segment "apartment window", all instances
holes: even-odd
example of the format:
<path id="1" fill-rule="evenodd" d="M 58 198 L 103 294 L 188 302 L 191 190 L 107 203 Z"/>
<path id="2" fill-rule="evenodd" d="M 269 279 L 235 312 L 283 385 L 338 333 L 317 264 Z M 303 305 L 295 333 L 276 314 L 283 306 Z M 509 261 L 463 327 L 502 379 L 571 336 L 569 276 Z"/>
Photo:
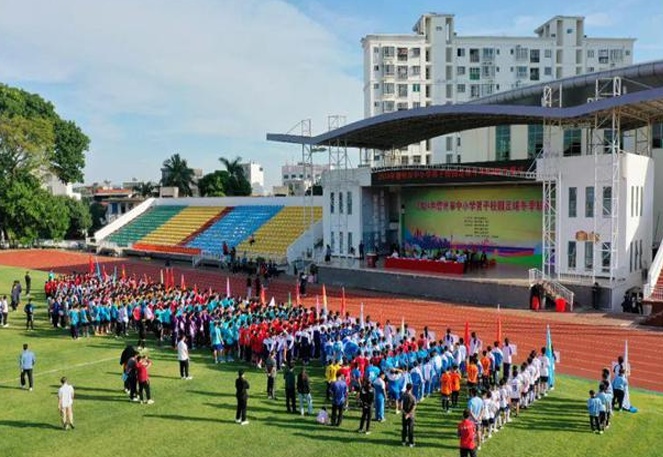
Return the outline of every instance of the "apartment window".
<path id="1" fill-rule="evenodd" d="M 575 187 L 569 187 L 569 201 L 568 206 L 569 210 L 568 215 L 569 218 L 573 218 L 577 217 L 577 188 Z"/>
<path id="2" fill-rule="evenodd" d="M 495 49 L 493 48 L 482 48 L 482 58 L 484 61 L 488 60 L 490 61 L 494 60 L 495 53 Z"/>
<path id="3" fill-rule="evenodd" d="M 406 102 L 398 102 L 396 106 L 397 111 L 401 111 L 409 109 L 408 108 L 408 103 Z"/>
<path id="4" fill-rule="evenodd" d="M 544 50 L 544 56 L 547 60 L 548 59 L 552 58 L 552 50 L 548 49 Z"/>
<path id="5" fill-rule="evenodd" d="M 472 84 L 471 86 L 470 84 L 470 97 L 473 98 L 478 98 L 480 95 L 480 85 L 476 84 Z"/>
<path id="6" fill-rule="evenodd" d="M 407 156 L 401 156 L 401 165 L 408 165 L 409 163 L 409 157 Z"/>
<path id="7" fill-rule="evenodd" d="M 383 86 L 383 94 L 386 95 L 390 95 L 394 94 L 395 87 L 394 83 L 384 83 Z"/>
<path id="8" fill-rule="evenodd" d="M 469 70 L 469 79 L 472 80 L 479 80 L 480 78 L 481 71 L 479 67 L 470 67 Z"/>
<path id="9" fill-rule="evenodd" d="M 373 52 L 377 54 L 378 52 L 379 54 L 379 47 L 375 46 L 377 47 L 373 47 Z"/>
<path id="10" fill-rule="evenodd" d="M 540 79 L 540 72 L 539 68 L 530 68 L 530 80 L 533 81 L 539 81 Z"/>
<path id="11" fill-rule="evenodd" d="M 398 97 L 407 97 L 408 93 L 408 85 L 406 84 L 398 84 Z"/>
<path id="12" fill-rule="evenodd" d="M 602 251 L 601 255 L 602 259 L 602 272 L 608 273 L 610 271 L 611 257 L 611 242 L 602 242 Z"/>
<path id="13" fill-rule="evenodd" d="M 350 215 L 352 214 L 352 192 L 348 191 L 347 194 L 347 214 Z"/>
<path id="14" fill-rule="evenodd" d="M 528 67 L 526 66 L 517 66 L 516 69 L 516 77 L 519 79 L 523 79 L 528 77 Z"/>
<path id="15" fill-rule="evenodd" d="M 643 214 L 644 204 L 644 188 L 642 185 L 640 188 L 640 216 L 644 215 Z"/>
<path id="16" fill-rule="evenodd" d="M 465 57 L 465 48 L 458 48 L 457 51 L 457 57 Z"/>
<path id="17" fill-rule="evenodd" d="M 431 96 L 431 87 L 430 85 L 426 85 L 425 90 L 425 96 L 426 98 L 430 98 Z M 427 106 L 429 106 L 428 103 Z"/>
<path id="18" fill-rule="evenodd" d="M 474 63 L 478 63 L 480 60 L 480 58 L 479 49 L 474 49 L 472 48 L 469 50 L 470 62 Z"/>
<path id="19" fill-rule="evenodd" d="M 589 50 L 587 50 L 587 57 L 588 59 L 596 57 L 595 56 L 595 51 L 591 49 Z"/>
<path id="20" fill-rule="evenodd" d="M 393 58 L 395 54 L 395 48 L 393 47 L 384 47 L 382 48 L 383 54 L 383 58 Z"/>
<path id="21" fill-rule="evenodd" d="M 376 72 L 380 70 L 380 66 L 378 65 L 376 65 L 372 68 L 374 68 L 374 72 L 375 70 Z"/>
<path id="22" fill-rule="evenodd" d="M 567 28 L 566 32 L 567 34 L 571 34 L 573 33 L 573 29 L 571 28 Z"/>
<path id="23" fill-rule="evenodd" d="M 547 76 L 552 76 L 552 67 L 544 67 L 544 75 Z"/>
<path id="24" fill-rule="evenodd" d="M 397 69 L 397 78 L 400 79 L 407 79 L 408 75 L 408 67 L 406 66 L 398 66 Z"/>
<path id="25" fill-rule="evenodd" d="M 594 217 L 594 186 L 589 186 L 585 188 L 585 217 L 590 218 Z"/>
<path id="26" fill-rule="evenodd" d="M 495 76 L 495 67 L 492 65 L 485 65 L 481 67 L 482 71 L 482 77 L 487 78 L 491 78 Z"/>
<path id="27" fill-rule="evenodd" d="M 419 93 L 421 88 L 420 84 L 413 84 L 412 87 L 412 92 Z"/>
<path id="28" fill-rule="evenodd" d="M 592 73 L 596 70 L 595 69 L 594 67 L 588 67 L 588 70 L 587 68 L 588 73 Z"/>
<path id="29" fill-rule="evenodd" d="M 535 124 L 533 125 L 528 125 L 528 158 L 533 158 L 537 157 L 540 152 L 543 148 L 543 126 L 540 124 Z"/>
<path id="30" fill-rule="evenodd" d="M 536 49 L 532 49 L 531 51 L 530 49 L 530 63 L 539 63 L 540 61 L 540 50 Z"/>
<path id="31" fill-rule="evenodd" d="M 516 60 L 526 61 L 529 57 L 529 52 L 528 48 L 517 46 L 515 50 L 515 56 Z"/>
<path id="32" fill-rule="evenodd" d="M 465 93 L 466 89 L 466 88 L 465 84 L 457 84 L 457 93 Z"/>
<path id="33" fill-rule="evenodd" d="M 576 270 L 577 254 L 577 246 L 576 241 L 569 241 L 567 249 L 567 265 L 568 269 L 572 270 Z"/>
<path id="34" fill-rule="evenodd" d="M 421 107 L 421 103 L 419 102 L 413 102 L 412 107 L 414 109 L 419 108 Z"/>
<path id="35" fill-rule="evenodd" d="M 339 254 L 341 254 L 341 256 L 344 252 L 344 236 L 343 232 L 339 232 Z"/>
<path id="36" fill-rule="evenodd" d="M 400 61 L 407 61 L 408 53 L 408 49 L 403 47 L 399 47 L 398 49 L 397 47 L 397 60 Z"/>
<path id="37" fill-rule="evenodd" d="M 411 66 L 410 69 L 411 76 L 416 76 L 416 77 L 420 76 L 421 72 L 421 67 L 419 66 Z"/>
<path id="38" fill-rule="evenodd" d="M 336 252 L 335 249 L 336 248 L 335 244 L 335 233 L 332 231 L 330 234 L 330 245 L 332 252 Z"/>
<path id="39" fill-rule="evenodd" d="M 437 29 L 435 30 L 439 32 L 443 31 L 443 27 L 438 25 L 435 29 Z"/>
<path id="40" fill-rule="evenodd" d="M 339 192 L 338 197 L 338 201 L 339 213 L 342 214 L 344 213 L 343 196 L 343 192 Z"/>
<path id="41" fill-rule="evenodd" d="M 642 240 L 639 240 L 639 247 L 638 251 L 639 255 L 638 260 L 639 260 L 638 265 L 638 267 L 641 271 L 643 268 L 642 257 L 643 251 Z"/>
<path id="42" fill-rule="evenodd" d="M 417 47 L 410 49 L 410 56 L 413 58 L 419 58 L 420 56 L 421 49 Z"/>
<path id="43" fill-rule="evenodd" d="M 572 156 L 581 154 L 581 150 L 582 134 L 581 129 L 564 129 L 563 152 L 564 156 Z"/>
<path id="44" fill-rule="evenodd" d="M 333 214 L 335 210 L 335 194 L 336 193 L 332 192 L 330 194 L 330 213 Z"/>
<path id="45" fill-rule="evenodd" d="M 634 217 L 635 197 L 635 186 L 631 186 L 630 189 L 630 213 L 631 217 Z"/>
<path id="46" fill-rule="evenodd" d="M 353 236 L 352 232 L 348 232 L 347 236 L 348 238 L 348 245 L 347 250 L 348 248 L 348 254 L 353 254 L 352 249 L 353 251 Z"/>
<path id="47" fill-rule="evenodd" d="M 392 65 L 388 64 L 390 65 L 385 65 L 383 66 L 384 76 L 388 77 L 394 75 L 395 68 L 394 65 Z"/>
<path id="48" fill-rule="evenodd" d="M 457 69 L 457 76 L 464 76 L 466 71 L 465 72 L 466 68 L 463 66 L 458 66 Z"/>
<path id="49" fill-rule="evenodd" d="M 378 89 L 380 88 L 380 84 L 378 83 L 374 83 L 373 87 L 374 89 Z"/>
<path id="50" fill-rule="evenodd" d="M 663 148 L 663 124 L 660 123 L 652 125 L 651 131 L 652 141 L 652 148 Z"/>
<path id="51" fill-rule="evenodd" d="M 510 152 L 511 132 L 509 125 L 500 125 L 495 127 L 496 139 L 496 161 L 504 161 L 509 160 L 510 156 Z"/>
<path id="52" fill-rule="evenodd" d="M 610 186 L 603 187 L 602 202 L 602 212 L 603 216 L 610 216 L 612 213 L 612 187 Z"/>
<path id="53" fill-rule="evenodd" d="M 591 241 L 585 241 L 584 244 L 585 253 L 584 260 L 584 266 L 586 271 L 592 271 L 593 269 L 593 259 L 594 255 L 593 248 L 593 242 Z"/>
<path id="54" fill-rule="evenodd" d="M 624 53 L 622 49 L 611 49 L 610 52 L 610 60 L 614 62 L 617 61 L 622 61 Z"/>
<path id="55" fill-rule="evenodd" d="M 451 153 L 447 154 L 445 160 L 447 164 L 449 164 L 453 163 L 453 154 Z"/>
<path id="56" fill-rule="evenodd" d="M 629 272 L 632 272 L 633 270 L 634 258 L 634 242 L 632 241 L 630 242 L 629 255 Z"/>
<path id="57" fill-rule="evenodd" d="M 600 64 L 608 64 L 609 60 L 609 53 L 608 49 L 600 49 L 598 53 L 598 60 Z"/>
<path id="58" fill-rule="evenodd" d="M 411 158 L 413 159 L 413 164 L 417 165 L 421 164 L 421 156 L 419 155 L 415 155 Z"/>

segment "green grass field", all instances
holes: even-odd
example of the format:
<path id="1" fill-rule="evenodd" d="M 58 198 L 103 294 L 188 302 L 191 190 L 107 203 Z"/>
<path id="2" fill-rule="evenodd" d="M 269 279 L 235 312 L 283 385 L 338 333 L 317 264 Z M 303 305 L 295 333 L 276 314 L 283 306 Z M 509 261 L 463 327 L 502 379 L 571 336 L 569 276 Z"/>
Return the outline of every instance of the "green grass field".
<path id="1" fill-rule="evenodd" d="M 458 455 L 455 428 L 460 414 L 444 415 L 439 408 L 439 396 L 435 395 L 420 404 L 415 427 L 416 449 L 400 447 L 400 418 L 390 411 L 384 424 L 372 424 L 372 434 L 368 436 L 357 434 L 359 415 L 355 408 L 348 413 L 340 430 L 318 426 L 311 417 L 286 414 L 284 402 L 266 400 L 264 374 L 247 367 L 247 377 L 251 385 L 248 411 L 250 426 L 240 426 L 234 423 L 234 381 L 239 364 L 213 365 L 207 351 L 196 351 L 192 358 L 192 381 L 180 381 L 175 353 L 168 349 L 151 349 L 153 405 L 130 403 L 122 390 L 119 356 L 126 342 L 106 337 L 71 340 L 65 331 L 51 328 L 47 322 L 42 292 L 37 294 L 37 331 L 25 333 L 22 309 L 10 315 L 10 327 L 0 329 L 3 350 L 0 356 L 0 457 L 42 456 L 183 456 L 239 455 L 250 456 L 385 456 L 394 452 L 410 455 L 433 456 Z M 639 391 L 632 392 L 632 403 L 641 409 L 637 414 L 619 413 L 605 436 L 590 434 L 585 407 L 587 392 L 596 382 L 558 375 L 558 388 L 491 439 L 479 454 L 493 457 L 544 456 L 656 456 L 659 432 L 663 427 L 663 396 Z M 59 426 L 56 393 L 61 375 L 66 375 L 76 389 L 75 414 L 76 430 L 64 431 Z M 31 345 L 37 356 L 34 393 L 19 389 L 17 359 L 24 341 Z M 24 270 L 0 267 L 0 293 L 9 293 L 11 281 L 23 277 Z M 322 404 L 324 383 L 318 367 L 314 372 L 314 405 L 317 410 Z M 33 283 L 39 289 L 46 275 L 33 271 Z M 280 379 L 276 387 L 283 397 L 283 383 Z"/>

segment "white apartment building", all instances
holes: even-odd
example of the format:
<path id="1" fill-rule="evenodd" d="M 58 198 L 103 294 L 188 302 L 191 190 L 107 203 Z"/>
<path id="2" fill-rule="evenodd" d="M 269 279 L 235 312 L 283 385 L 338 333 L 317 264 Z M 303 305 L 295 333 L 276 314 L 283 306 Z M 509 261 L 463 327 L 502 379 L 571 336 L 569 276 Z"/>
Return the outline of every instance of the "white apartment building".
<path id="1" fill-rule="evenodd" d="M 296 164 L 286 164 L 281 167 L 282 186 L 288 188 L 291 193 L 295 195 L 302 195 L 313 185 L 320 183 L 323 172 L 330 169 L 330 165 L 324 165 L 314 164 L 313 167 L 307 166 L 300 162 Z"/>
<path id="2" fill-rule="evenodd" d="M 630 65 L 632 61 L 634 38 L 590 38 L 585 35 L 584 17 L 555 16 L 535 30 L 533 36 L 460 36 L 456 34 L 454 15 L 429 13 L 421 16 L 413 28 L 414 35 L 368 35 L 362 39 L 364 54 L 364 90 L 365 116 L 369 117 L 390 112 L 434 105 L 466 102 L 503 91 L 566 77 Z M 412 145 L 396 154 L 386 154 L 382 151 L 368 151 L 364 156 L 365 162 L 372 165 L 420 164 L 462 162 L 485 160 L 506 160 L 528 156 L 528 150 L 507 148 L 501 139 L 506 135 L 505 130 L 498 127 L 446 136 Z M 528 144 L 527 127 L 514 126 L 509 134 L 514 140 L 509 142 L 510 147 Z"/>
<path id="3" fill-rule="evenodd" d="M 241 165 L 244 171 L 244 175 L 251 185 L 252 189 L 252 196 L 263 196 L 265 192 L 264 189 L 264 171 L 263 166 L 251 160 L 250 162 L 242 164 Z"/>

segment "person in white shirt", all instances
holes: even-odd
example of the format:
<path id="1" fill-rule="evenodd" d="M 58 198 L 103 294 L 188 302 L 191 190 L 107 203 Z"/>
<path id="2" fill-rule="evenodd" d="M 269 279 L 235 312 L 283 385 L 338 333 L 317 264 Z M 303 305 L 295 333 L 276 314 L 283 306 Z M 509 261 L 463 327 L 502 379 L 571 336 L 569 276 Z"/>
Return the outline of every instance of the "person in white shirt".
<path id="1" fill-rule="evenodd" d="M 9 306 L 6 294 L 0 300 L 0 323 L 3 327 L 7 327 L 8 326 L 7 322 L 9 307 Z"/>
<path id="2" fill-rule="evenodd" d="M 543 396 L 548 396 L 548 383 L 550 371 L 550 361 L 546 354 L 546 349 L 544 346 L 541 350 L 541 354 L 538 358 L 540 362 L 540 380 L 541 382 L 540 387 L 540 391 Z"/>
<path id="3" fill-rule="evenodd" d="M 181 379 L 186 380 L 191 380 L 192 378 L 189 374 L 189 352 L 188 347 L 185 340 L 186 339 L 185 335 L 181 335 L 179 341 L 177 345 L 177 355 L 179 363 L 180 373 Z"/>
<path id="4" fill-rule="evenodd" d="M 62 425 L 65 430 L 74 429 L 73 412 L 74 388 L 67 383 L 67 377 L 61 377 L 61 386 L 58 391 L 58 408 L 61 414 L 62 421 Z"/>
<path id="5" fill-rule="evenodd" d="M 504 340 L 504 345 L 502 350 L 503 354 L 503 379 L 508 380 L 509 378 L 511 367 L 513 360 L 514 351 L 512 346 L 510 345 L 508 337 Z"/>

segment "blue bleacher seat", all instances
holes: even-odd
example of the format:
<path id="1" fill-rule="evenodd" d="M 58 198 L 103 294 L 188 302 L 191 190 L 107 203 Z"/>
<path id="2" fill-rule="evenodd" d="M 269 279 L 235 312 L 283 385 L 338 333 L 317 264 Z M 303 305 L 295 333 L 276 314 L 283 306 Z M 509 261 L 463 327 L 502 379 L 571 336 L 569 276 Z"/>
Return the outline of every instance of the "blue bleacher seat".
<path id="1" fill-rule="evenodd" d="M 276 215 L 282 208 L 282 206 L 274 206 L 259 205 L 255 206 L 237 206 L 203 232 L 188 243 L 186 247 L 198 248 L 203 251 L 218 254 L 222 253 L 223 242 L 225 241 L 229 248 L 235 247 L 244 240 L 257 231 L 259 227 Z"/>

